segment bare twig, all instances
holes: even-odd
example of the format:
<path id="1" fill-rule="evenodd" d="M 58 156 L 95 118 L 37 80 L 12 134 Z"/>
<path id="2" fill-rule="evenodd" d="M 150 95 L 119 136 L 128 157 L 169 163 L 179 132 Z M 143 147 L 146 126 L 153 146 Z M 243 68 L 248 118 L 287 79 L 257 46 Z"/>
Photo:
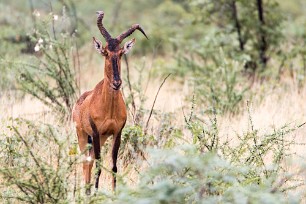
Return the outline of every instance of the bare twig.
<path id="1" fill-rule="evenodd" d="M 193 116 L 194 109 L 195 103 L 195 95 L 193 94 L 192 100 L 192 104 L 189 117 L 188 119 L 184 112 L 184 111 L 182 106 L 182 111 L 184 118 L 186 124 L 189 125 L 190 125 L 191 120 Z"/>
<path id="2" fill-rule="evenodd" d="M 147 133 L 147 129 L 149 124 L 150 119 L 152 115 L 155 104 L 156 101 L 160 91 L 165 82 L 171 74 L 171 73 L 169 74 L 165 77 L 163 81 L 159 87 L 159 88 L 155 96 L 155 98 L 150 111 L 149 117 L 148 117 L 144 131 L 144 135 L 145 134 Z"/>
<path id="3" fill-rule="evenodd" d="M 40 163 L 37 159 L 33 152 L 32 153 L 32 149 L 31 147 L 28 143 L 23 137 L 15 126 L 12 127 L 17 136 L 19 137 L 25 146 L 26 146 L 27 150 L 33 159 L 36 165 L 41 169 L 42 169 Z"/>
<path id="4" fill-rule="evenodd" d="M 298 169 L 298 172 L 290 174 L 285 176 L 277 183 L 275 185 L 271 190 L 270 192 L 273 193 L 275 193 L 280 190 L 281 187 L 287 182 L 295 176 L 297 176 L 304 172 L 304 169 L 300 169 L 299 171 Z"/>

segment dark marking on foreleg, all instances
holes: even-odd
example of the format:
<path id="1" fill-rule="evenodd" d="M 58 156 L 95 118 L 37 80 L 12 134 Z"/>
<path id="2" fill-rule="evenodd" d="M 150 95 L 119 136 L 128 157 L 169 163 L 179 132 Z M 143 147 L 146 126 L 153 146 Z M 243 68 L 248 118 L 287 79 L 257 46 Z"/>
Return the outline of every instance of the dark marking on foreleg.
<path id="1" fill-rule="evenodd" d="M 99 178 L 101 173 L 101 169 L 100 165 L 101 161 L 100 151 L 101 153 L 100 144 L 99 133 L 96 126 L 91 118 L 90 119 L 90 124 L 93 131 L 93 141 L 94 153 L 96 161 L 96 174 L 95 188 L 98 189 L 99 182 Z"/>
<path id="2" fill-rule="evenodd" d="M 117 181 L 116 177 L 117 171 L 117 163 L 118 153 L 121 141 L 121 131 L 116 135 L 114 135 L 112 151 L 112 159 L 113 165 L 112 169 L 113 175 L 113 181 L 112 186 L 114 191 L 115 191 L 116 185 L 116 181 Z"/>

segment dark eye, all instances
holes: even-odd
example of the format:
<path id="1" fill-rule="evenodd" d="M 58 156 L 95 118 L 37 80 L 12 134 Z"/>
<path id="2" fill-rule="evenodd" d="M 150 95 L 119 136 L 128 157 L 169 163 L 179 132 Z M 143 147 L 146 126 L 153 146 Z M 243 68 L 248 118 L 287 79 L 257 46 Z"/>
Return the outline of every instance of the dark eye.
<path id="1" fill-rule="evenodd" d="M 100 44 L 96 43 L 95 45 L 96 49 L 100 49 Z"/>

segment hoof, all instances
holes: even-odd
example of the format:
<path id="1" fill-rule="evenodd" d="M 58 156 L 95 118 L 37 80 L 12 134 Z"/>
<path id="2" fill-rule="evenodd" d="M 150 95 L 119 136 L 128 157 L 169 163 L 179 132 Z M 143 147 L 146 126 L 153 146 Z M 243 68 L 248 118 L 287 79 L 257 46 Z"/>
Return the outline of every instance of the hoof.
<path id="1" fill-rule="evenodd" d="M 95 195 L 99 194 L 98 193 L 98 188 L 95 188 L 94 196 Z"/>
<path id="2" fill-rule="evenodd" d="M 90 196 L 91 194 L 91 189 L 89 188 L 87 188 L 85 193 L 86 193 L 87 196 Z"/>

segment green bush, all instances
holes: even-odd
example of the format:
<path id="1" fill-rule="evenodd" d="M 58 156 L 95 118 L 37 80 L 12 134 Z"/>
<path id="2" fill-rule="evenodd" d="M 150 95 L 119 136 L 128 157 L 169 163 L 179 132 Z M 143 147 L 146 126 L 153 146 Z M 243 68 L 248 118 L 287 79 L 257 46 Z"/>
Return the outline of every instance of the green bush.
<path id="1" fill-rule="evenodd" d="M 248 176 L 251 182 L 256 182 L 261 183 L 266 179 L 277 180 L 279 175 L 287 173 L 284 167 L 284 162 L 293 157 L 295 153 L 291 153 L 291 149 L 300 144 L 291 135 L 291 134 L 305 125 L 305 123 L 296 126 L 292 126 L 286 124 L 281 127 L 275 128 L 270 132 L 259 134 L 260 130 L 256 129 L 251 116 L 250 111 L 249 114 L 248 130 L 244 134 L 226 135 L 221 135 L 218 128 L 219 124 L 216 115 L 204 123 L 196 119 L 192 119 L 186 122 L 187 128 L 191 132 L 193 144 L 195 144 L 201 152 L 211 152 L 215 153 L 233 165 L 237 167 L 243 164 L 254 169 L 253 173 L 251 169 Z"/>
<path id="2" fill-rule="evenodd" d="M 189 135 L 181 136 L 182 132 L 186 133 L 182 128 L 172 132 L 161 124 L 160 137 L 145 135 L 141 127 L 137 126 L 132 126 L 123 131 L 120 158 L 124 174 L 118 173 L 118 184 L 116 193 L 109 192 L 100 190 L 90 197 L 86 197 L 76 175 L 76 164 L 80 163 L 80 157 L 74 155 L 77 151 L 69 149 L 73 137 L 62 128 L 45 124 L 36 123 L 22 119 L 15 119 L 9 127 L 10 131 L 1 135 L 0 145 L 1 155 L 0 159 L 1 197 L 3 201 L 22 201 L 28 203 L 57 203 L 82 202 L 87 201 L 91 203 L 99 202 L 112 203 L 184 203 L 188 202 L 197 203 L 297 203 L 301 200 L 297 197 L 292 197 L 290 193 L 293 189 L 298 190 L 298 186 L 303 185 L 303 181 L 299 177 L 304 170 L 302 166 L 298 171 L 289 172 L 284 167 L 284 162 L 292 156 L 291 149 L 297 145 L 294 137 L 289 138 L 289 134 L 301 128 L 304 124 L 293 127 L 286 125 L 275 129 L 270 133 L 260 134 L 255 128 L 250 115 L 249 122 L 249 130 L 241 135 L 237 135 L 225 137 L 219 133 L 217 117 L 212 118 L 210 123 L 202 123 L 195 115 L 185 120 L 192 137 L 188 140 Z M 139 174 L 139 180 L 131 187 L 124 182 L 129 180 L 127 169 L 135 169 Z M 164 123 L 168 124 L 168 119 L 163 118 Z M 164 143 L 158 140 L 162 138 L 166 138 Z"/>
<path id="3" fill-rule="evenodd" d="M 231 164 L 213 153 L 205 153 L 201 152 L 193 145 L 178 146 L 172 150 L 155 150 L 150 152 L 151 158 L 149 162 L 150 167 L 141 174 L 140 180 L 137 186 L 131 187 L 124 185 L 119 185 L 115 195 L 100 193 L 91 201 L 107 203 L 298 203 L 299 199 L 292 196 L 288 196 L 278 188 L 274 188 L 274 183 L 268 178 L 263 178 L 261 183 L 249 180 L 248 175 L 258 169 L 242 164 L 238 167 Z"/>
<path id="4" fill-rule="evenodd" d="M 212 113 L 216 112 L 218 114 L 227 112 L 236 113 L 239 111 L 239 105 L 243 100 L 249 87 L 249 85 L 245 78 L 242 77 L 241 74 L 243 70 L 243 64 L 238 62 L 239 61 L 232 60 L 226 57 L 222 49 L 220 49 L 219 53 L 215 55 L 215 64 L 205 63 L 205 61 L 201 61 L 193 60 L 189 58 L 181 59 L 179 65 L 179 66 L 184 67 L 188 67 L 192 69 L 191 76 L 192 82 L 190 85 L 194 87 L 194 92 L 196 100 L 201 102 L 204 105 L 208 107 L 206 112 Z"/>
<path id="5" fill-rule="evenodd" d="M 49 16 L 41 17 L 42 19 L 35 34 L 34 33 L 31 39 L 37 43 L 34 48 L 36 53 L 36 57 L 31 57 L 27 60 L 28 62 L 21 61 L 13 62 L 17 68 L 18 72 L 17 75 L 18 87 L 24 92 L 33 96 L 48 106 L 54 111 L 56 111 L 61 119 L 68 118 L 70 114 L 78 93 L 78 84 L 75 75 L 79 67 L 78 60 L 78 54 L 74 42 L 75 38 L 70 36 L 68 32 L 64 30 L 59 33 L 55 32 L 53 15 Z M 64 25 L 66 17 L 65 15 L 60 18 Z"/>
<path id="6" fill-rule="evenodd" d="M 78 193 L 80 189 L 77 184 L 77 180 L 72 180 L 76 170 L 76 165 L 79 161 L 79 157 L 69 155 L 68 146 L 70 142 L 70 135 L 58 127 L 44 124 L 36 123 L 23 119 L 15 119 L 9 127 L 8 133 L 1 133 L 0 148 L 1 152 L 0 163 L 1 192 L 0 197 L 6 203 L 16 202 L 33 203 L 66 203 L 71 195 Z"/>

